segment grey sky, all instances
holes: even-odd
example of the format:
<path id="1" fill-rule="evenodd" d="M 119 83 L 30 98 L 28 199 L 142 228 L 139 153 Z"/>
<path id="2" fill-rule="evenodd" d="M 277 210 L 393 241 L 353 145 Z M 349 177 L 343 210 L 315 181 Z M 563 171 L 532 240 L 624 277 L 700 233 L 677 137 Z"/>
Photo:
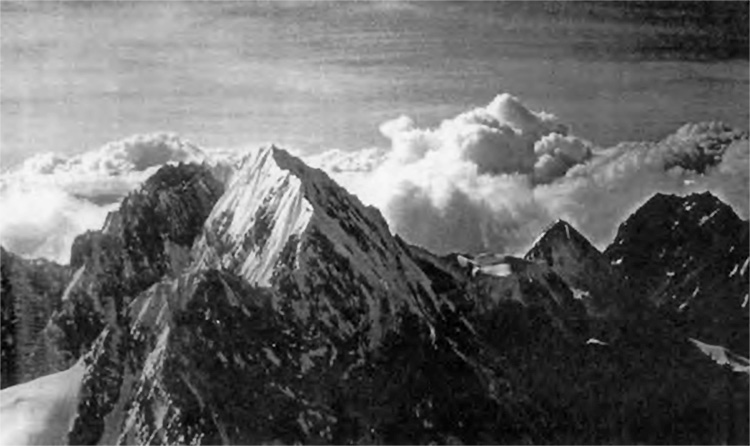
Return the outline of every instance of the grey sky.
<path id="1" fill-rule="evenodd" d="M 256 145 L 270 141 L 310 151 L 337 148 L 348 150 L 386 143 L 377 132 L 378 124 L 401 114 L 411 115 L 420 125 L 433 125 L 475 105 L 484 105 L 501 91 L 517 95 L 533 108 L 556 113 L 580 135 L 601 144 L 662 137 L 685 122 L 718 119 L 746 128 L 748 120 L 747 2 L 721 4 L 563 3 L 332 3 L 129 2 L 62 3 L 2 2 L 1 160 L 4 169 L 33 154 L 46 151 L 72 153 L 93 149 L 107 142 L 141 132 L 174 131 L 204 146 Z"/>

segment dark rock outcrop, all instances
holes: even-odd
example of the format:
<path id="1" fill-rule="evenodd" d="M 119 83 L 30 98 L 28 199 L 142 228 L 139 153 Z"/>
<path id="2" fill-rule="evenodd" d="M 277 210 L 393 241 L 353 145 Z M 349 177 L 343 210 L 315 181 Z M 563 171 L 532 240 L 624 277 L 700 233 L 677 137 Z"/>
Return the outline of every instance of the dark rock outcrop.
<path id="1" fill-rule="evenodd" d="M 63 297 L 62 308 L 51 317 L 46 333 L 55 356 L 49 360 L 58 369 L 67 367 L 85 353 L 106 325 L 116 323 L 125 324 L 127 304 L 138 294 L 166 275 L 177 274 L 189 264 L 189 251 L 195 238 L 199 235 L 204 221 L 223 191 L 223 185 L 213 178 L 206 166 L 181 164 L 177 166 L 166 165 L 149 178 L 139 190 L 128 195 L 117 211 L 109 214 L 102 231 L 90 231 L 75 239 L 71 254 L 71 266 L 77 270 Z"/>
<path id="2" fill-rule="evenodd" d="M 2 284 L 0 291 L 0 312 L 2 316 L 0 323 L 0 329 L 2 368 L 0 372 L 2 388 L 28 381 L 48 373 L 44 342 L 41 334 L 51 315 L 60 308 L 63 291 L 71 276 L 70 268 L 43 259 L 25 260 L 0 247 L 0 280 Z"/>
<path id="3" fill-rule="evenodd" d="M 680 328 L 686 335 L 713 344 L 720 344 L 746 356 L 750 354 L 748 339 L 750 322 L 747 301 L 750 275 L 748 274 L 749 224 L 739 218 L 731 208 L 709 193 L 680 196 L 656 194 L 642 206 L 621 225 L 615 239 L 605 252 L 614 268 L 623 277 L 625 289 L 658 307 L 658 317 Z"/>
<path id="4" fill-rule="evenodd" d="M 378 211 L 365 206 L 323 174 L 273 146 L 249 155 L 224 191 L 202 166 L 165 167 L 111 215 L 102 231 L 91 232 L 78 239 L 71 259 L 77 270 L 48 329 L 65 365 L 78 357 L 85 368 L 76 405 L 76 417 L 66 439 L 71 443 L 133 444 L 326 443 L 348 444 L 461 443 L 747 443 L 747 376 L 718 365 L 691 342 L 683 325 L 662 321 L 660 309 L 668 312 L 660 276 L 649 267 L 668 268 L 652 250 L 670 246 L 670 262 L 688 262 L 697 229 L 671 245 L 667 232 L 650 231 L 651 240 L 641 241 L 639 230 L 621 229 L 617 243 L 603 255 L 564 221 L 551 227 L 524 259 L 491 255 L 439 257 L 393 236 Z M 715 202 L 709 220 L 734 221 Z M 700 277 L 701 262 L 686 264 L 694 273 Z M 636 214 L 625 226 L 641 227 Z"/>
<path id="5" fill-rule="evenodd" d="M 546 265 L 563 279 L 568 286 L 586 306 L 590 315 L 597 317 L 612 317 L 622 315 L 626 310 L 625 296 L 620 294 L 622 287 L 607 258 L 570 224 L 562 220 L 558 220 L 543 232 L 542 236 L 537 240 L 525 256 L 527 260 Z"/>

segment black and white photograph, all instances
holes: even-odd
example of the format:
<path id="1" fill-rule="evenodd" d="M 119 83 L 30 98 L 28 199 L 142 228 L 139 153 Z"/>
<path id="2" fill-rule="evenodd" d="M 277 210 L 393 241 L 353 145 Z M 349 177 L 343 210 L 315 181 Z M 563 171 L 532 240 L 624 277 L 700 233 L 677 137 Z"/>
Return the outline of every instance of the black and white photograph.
<path id="1" fill-rule="evenodd" d="M 405 445 L 704 445 L 750 445 L 750 1 L 188 1 L 0 1 L 0 445 L 257 445 L 262 444 Z"/>

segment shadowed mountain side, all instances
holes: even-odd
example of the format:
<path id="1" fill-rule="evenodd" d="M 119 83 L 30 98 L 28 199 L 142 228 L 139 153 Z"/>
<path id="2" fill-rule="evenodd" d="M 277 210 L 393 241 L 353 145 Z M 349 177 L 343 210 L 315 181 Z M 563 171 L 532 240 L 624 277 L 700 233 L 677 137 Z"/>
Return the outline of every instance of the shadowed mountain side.
<path id="1" fill-rule="evenodd" d="M 78 268 L 48 329 L 64 365 L 78 358 L 85 369 L 78 392 L 76 415 L 63 441 L 75 444 L 230 444 L 283 443 L 390 444 L 425 443 L 465 444 L 748 443 L 747 376 L 718 365 L 687 338 L 680 324 L 666 323 L 649 299 L 623 295 L 626 291 L 607 293 L 604 284 L 634 279 L 635 273 L 622 276 L 583 237 L 563 222 L 549 229 L 526 259 L 492 255 L 439 257 L 394 237 L 377 209 L 367 207 L 321 172 L 272 146 L 247 155 L 225 191 L 202 167 L 183 165 L 161 171 L 111 215 L 102 231 L 82 235 L 74 249 L 73 266 Z M 622 305 L 621 299 L 633 299 L 644 306 Z M 626 236 L 619 249 L 628 256 Z"/>
<path id="2" fill-rule="evenodd" d="M 50 317 L 61 305 L 61 297 L 67 283 L 71 277 L 71 268 L 42 259 L 32 260 L 23 259 L 0 247 L 0 280 L 2 284 L 0 291 L 0 310 L 2 317 L 0 324 L 2 369 L 0 373 L 2 380 L 0 386 L 3 388 L 27 381 L 49 373 L 42 332 Z"/>
<path id="3" fill-rule="evenodd" d="M 65 291 L 61 309 L 53 315 L 45 331 L 51 350 L 50 364 L 57 369 L 66 368 L 87 351 L 104 327 L 116 323 L 123 324 L 129 302 L 138 294 L 166 275 L 176 275 L 190 263 L 189 251 L 213 205 L 223 191 L 222 185 L 213 178 L 206 167 L 192 164 L 181 164 L 177 166 L 166 165 L 149 178 L 139 190 L 127 196 L 118 210 L 109 215 L 101 231 L 90 231 L 75 239 L 71 255 L 71 267 L 77 270 Z"/>
<path id="4" fill-rule="evenodd" d="M 655 305 L 658 309 L 655 316 L 683 330 L 686 335 L 713 344 L 720 344 L 746 356 L 750 356 L 749 335 L 748 291 L 750 275 L 748 274 L 749 224 L 738 217 L 731 208 L 709 193 L 680 196 L 656 194 L 622 224 L 613 242 L 604 253 L 624 280 L 624 287 L 632 294 Z"/>

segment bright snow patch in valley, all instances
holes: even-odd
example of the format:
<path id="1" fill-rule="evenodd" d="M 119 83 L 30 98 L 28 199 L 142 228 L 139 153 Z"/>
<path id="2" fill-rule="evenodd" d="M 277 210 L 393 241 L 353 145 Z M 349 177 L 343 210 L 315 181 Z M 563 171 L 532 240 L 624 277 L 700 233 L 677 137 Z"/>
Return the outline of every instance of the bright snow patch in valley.
<path id="1" fill-rule="evenodd" d="M 733 371 L 738 372 L 750 373 L 750 360 L 735 353 L 719 345 L 708 344 L 692 338 L 689 338 L 691 342 L 719 365 L 728 365 Z"/>
<path id="2" fill-rule="evenodd" d="M 590 296 L 590 294 L 588 291 L 582 290 L 575 288 L 571 288 L 571 290 L 573 294 L 574 299 L 581 300 Z"/>
<path id="3" fill-rule="evenodd" d="M 506 263 L 500 263 L 481 267 L 480 271 L 485 274 L 500 277 L 506 277 L 512 273 L 511 266 Z"/>

